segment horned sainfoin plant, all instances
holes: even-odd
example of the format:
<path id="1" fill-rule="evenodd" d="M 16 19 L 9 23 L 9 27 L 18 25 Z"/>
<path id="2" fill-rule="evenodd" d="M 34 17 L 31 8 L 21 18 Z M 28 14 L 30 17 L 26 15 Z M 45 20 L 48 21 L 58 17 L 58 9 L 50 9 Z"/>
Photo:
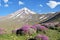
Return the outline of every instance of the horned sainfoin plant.
<path id="1" fill-rule="evenodd" d="M 48 36 L 40 34 L 39 33 L 36 37 L 35 35 L 35 39 L 40 40 L 49 40 Z"/>
<path id="2" fill-rule="evenodd" d="M 5 29 L 4 28 L 0 28 L 0 34 L 4 34 L 5 33 Z"/>
<path id="3" fill-rule="evenodd" d="M 49 28 L 46 28 L 46 27 L 39 24 L 36 24 L 31 27 L 31 28 L 35 29 L 37 32 L 40 31 L 44 32 Z"/>

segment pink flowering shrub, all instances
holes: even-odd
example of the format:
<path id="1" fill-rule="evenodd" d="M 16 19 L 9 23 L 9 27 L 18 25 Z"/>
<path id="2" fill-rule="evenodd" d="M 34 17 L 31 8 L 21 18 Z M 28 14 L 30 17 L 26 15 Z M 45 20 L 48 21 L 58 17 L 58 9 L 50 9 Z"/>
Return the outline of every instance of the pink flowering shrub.
<path id="1" fill-rule="evenodd" d="M 34 25 L 37 29 L 42 30 L 47 30 L 47 28 L 46 27 L 39 24 L 35 25 Z"/>
<path id="2" fill-rule="evenodd" d="M 39 35 L 35 36 L 35 39 L 40 40 L 49 40 L 48 36 L 37 34 Z"/>
<path id="3" fill-rule="evenodd" d="M 23 31 L 28 31 L 31 26 L 29 25 L 24 25 L 21 29 L 25 30 Z"/>
<path id="4" fill-rule="evenodd" d="M 46 30 L 48 29 L 44 26 L 40 26 L 39 28 L 38 26 L 38 29 L 42 30 Z"/>
<path id="5" fill-rule="evenodd" d="M 0 28 L 0 34 L 4 34 L 5 33 L 5 29 L 4 28 Z"/>
<path id="6" fill-rule="evenodd" d="M 35 31 L 35 30 L 31 28 L 31 25 L 25 25 L 20 28 L 16 30 L 16 34 L 26 34 L 24 35 L 28 34 L 30 35 L 36 32 Z"/>
<path id="7" fill-rule="evenodd" d="M 37 30 L 36 26 L 31 26 L 32 29 Z"/>
<path id="8" fill-rule="evenodd" d="M 57 30 L 57 27 L 59 27 L 59 23 L 57 22 L 58 23 L 54 22 L 51 22 L 47 23 L 43 23 L 41 24 L 48 28 L 53 30 Z"/>
<path id="9" fill-rule="evenodd" d="M 47 27 L 46 29 L 46 27 L 39 24 L 35 24 L 37 25 L 33 25 L 31 28 L 35 29 L 37 32 L 40 31 L 44 31 L 48 29 Z"/>
<path id="10" fill-rule="evenodd" d="M 41 24 L 36 24 L 32 26 L 30 25 L 24 25 L 20 28 L 16 30 L 11 31 L 14 32 L 16 32 L 16 34 L 26 34 L 24 35 L 29 34 L 30 35 L 39 31 L 41 31 L 45 33 L 47 33 L 44 31 L 48 29 L 44 26 L 39 25 Z"/>

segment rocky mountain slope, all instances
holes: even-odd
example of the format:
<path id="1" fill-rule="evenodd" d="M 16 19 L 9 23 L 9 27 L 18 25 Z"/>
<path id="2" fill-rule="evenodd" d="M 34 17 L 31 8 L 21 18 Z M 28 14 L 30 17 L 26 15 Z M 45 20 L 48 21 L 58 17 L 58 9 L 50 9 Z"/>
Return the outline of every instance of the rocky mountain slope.
<path id="1" fill-rule="evenodd" d="M 56 12 L 54 15 L 53 17 L 53 15 L 44 21 L 43 22 L 43 23 L 50 22 L 60 22 L 60 12 Z"/>
<path id="2" fill-rule="evenodd" d="M 11 26 L 11 30 L 10 31 L 13 29 L 20 27 L 25 24 L 31 24 L 31 25 L 39 23 L 45 22 L 51 19 L 51 18 L 54 18 L 54 21 L 56 19 L 54 17 L 58 14 L 60 15 L 59 13 L 55 13 L 42 14 L 38 14 L 32 11 L 27 8 L 23 8 L 9 15 L 2 17 L 0 17 L 0 27 L 5 28 L 9 28 L 5 30 L 9 30 Z M 59 15 L 59 17 L 60 17 L 60 16 Z M 52 20 L 53 20 L 53 19 L 52 19 Z"/>

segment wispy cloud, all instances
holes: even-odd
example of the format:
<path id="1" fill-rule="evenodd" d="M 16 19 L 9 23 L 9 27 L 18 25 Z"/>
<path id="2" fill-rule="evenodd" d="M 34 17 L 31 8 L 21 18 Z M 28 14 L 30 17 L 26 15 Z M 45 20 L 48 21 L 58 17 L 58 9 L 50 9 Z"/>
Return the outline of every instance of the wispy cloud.
<path id="1" fill-rule="evenodd" d="M 58 5 L 60 5 L 60 2 L 53 1 L 49 1 L 49 3 L 46 3 L 49 7 L 53 9 L 54 8 Z"/>
<path id="2" fill-rule="evenodd" d="M 23 5 L 25 3 L 21 1 L 17 2 L 20 4 L 18 5 Z"/>
<path id="3" fill-rule="evenodd" d="M 8 7 L 10 5 L 6 4 L 5 3 L 4 7 Z"/>
<path id="4" fill-rule="evenodd" d="M 8 3 L 9 0 L 2 0 L 5 2 L 3 3 Z"/>
<path id="5" fill-rule="evenodd" d="M 0 7 L 1 5 L 1 0 L 0 1 Z"/>
<path id="6" fill-rule="evenodd" d="M 43 5 L 41 4 L 38 6 L 43 7 Z"/>
<path id="7" fill-rule="evenodd" d="M 1 7 L 1 2 L 0 5 Z"/>

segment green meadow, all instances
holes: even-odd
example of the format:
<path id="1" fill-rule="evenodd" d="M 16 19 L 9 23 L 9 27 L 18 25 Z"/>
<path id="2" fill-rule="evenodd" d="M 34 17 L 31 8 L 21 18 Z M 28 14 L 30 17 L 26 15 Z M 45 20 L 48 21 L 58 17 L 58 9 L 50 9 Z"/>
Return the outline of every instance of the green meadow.
<path id="1" fill-rule="evenodd" d="M 37 33 L 30 35 L 32 36 L 27 35 L 19 36 L 21 35 L 17 36 L 15 35 L 17 34 L 11 34 L 13 33 L 8 34 L 4 34 L 0 35 L 0 40 L 26 40 L 30 38 L 31 37 L 33 37 L 37 35 L 38 34 L 43 34 L 48 36 L 49 38 L 49 40 L 60 40 L 60 32 L 56 31 L 58 30 L 53 30 L 49 29 L 45 32 L 47 33 L 45 34 L 42 32 Z"/>

